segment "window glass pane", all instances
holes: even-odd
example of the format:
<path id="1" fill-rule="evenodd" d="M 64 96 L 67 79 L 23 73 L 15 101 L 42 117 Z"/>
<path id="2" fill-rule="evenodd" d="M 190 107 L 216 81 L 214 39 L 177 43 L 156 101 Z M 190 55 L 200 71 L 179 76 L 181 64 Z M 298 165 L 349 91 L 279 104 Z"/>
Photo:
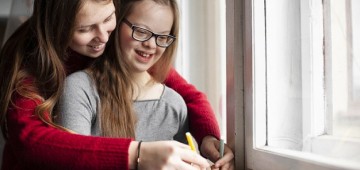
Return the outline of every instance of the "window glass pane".
<path id="1" fill-rule="evenodd" d="M 332 33 L 330 38 L 332 39 L 331 44 L 332 48 L 331 52 L 332 60 L 331 68 L 332 68 L 333 79 L 331 84 L 332 88 L 330 94 L 333 94 L 332 98 L 333 108 L 333 134 L 337 136 L 360 138 L 360 57 L 359 55 L 360 21 L 357 16 L 360 14 L 360 0 L 347 0 L 343 1 L 333 1 L 331 7 L 332 12 L 331 17 L 332 24 L 330 24 Z"/>
<path id="2" fill-rule="evenodd" d="M 291 149 L 301 150 L 302 146 L 302 133 L 301 122 L 302 116 L 301 79 L 301 44 L 300 15 L 300 0 L 279 0 L 277 1 L 267 1 L 266 6 L 266 57 L 267 63 L 266 67 L 267 73 L 267 97 L 268 131 L 268 145 L 270 146 Z"/>
<path id="3" fill-rule="evenodd" d="M 342 1 L 334 0 L 279 0 L 277 1 L 265 1 L 265 20 L 266 52 L 265 56 L 266 84 L 266 126 L 266 145 L 271 147 L 316 154 L 330 158 L 340 159 L 344 161 L 360 162 L 360 68 L 359 45 L 359 20 L 356 16 L 360 14 L 359 0 L 346 0 Z"/>
<path id="4" fill-rule="evenodd" d="M 253 161 L 264 158 L 263 162 L 270 162 L 293 165 L 304 168 L 303 163 L 308 162 L 327 167 L 342 167 L 337 169 L 360 169 L 360 120 L 360 61 L 359 52 L 360 48 L 359 25 L 360 20 L 358 18 L 360 9 L 359 0 L 288 0 L 264 1 L 258 0 L 264 3 L 264 7 L 257 8 L 254 2 L 252 31 L 254 31 L 253 38 L 250 43 L 254 46 L 253 51 L 253 89 L 254 105 L 252 113 L 254 125 L 252 131 L 254 138 L 255 147 L 249 156 L 250 164 L 254 163 L 254 170 L 262 161 Z M 279 157 L 286 158 L 287 162 L 279 162 Z M 264 16 L 264 20 L 258 21 L 259 15 Z M 258 29 L 262 22 L 264 23 L 264 29 Z M 264 14 L 256 12 L 260 9 L 264 10 Z M 263 34 L 265 45 L 259 36 Z M 283 165 L 285 170 L 292 166 Z M 261 49 L 266 49 L 263 55 Z M 264 150 L 264 155 L 260 156 Z"/>

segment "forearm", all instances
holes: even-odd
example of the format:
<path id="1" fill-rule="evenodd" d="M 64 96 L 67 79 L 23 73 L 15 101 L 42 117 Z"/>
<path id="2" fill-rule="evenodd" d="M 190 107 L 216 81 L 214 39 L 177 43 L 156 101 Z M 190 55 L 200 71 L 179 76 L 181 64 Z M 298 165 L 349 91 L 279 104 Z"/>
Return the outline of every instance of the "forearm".
<path id="1" fill-rule="evenodd" d="M 29 99 L 25 99 L 16 103 L 19 108 L 12 108 L 7 117 L 8 131 L 9 138 L 7 142 L 9 143 L 8 153 L 18 160 L 13 162 L 22 162 L 21 166 L 28 167 L 34 167 L 42 169 L 128 169 L 128 151 L 131 140 L 123 138 L 121 139 L 94 137 L 71 134 L 49 126 L 36 117 L 33 113 L 36 106 L 35 102 Z M 6 158 L 8 155 L 4 155 Z"/>

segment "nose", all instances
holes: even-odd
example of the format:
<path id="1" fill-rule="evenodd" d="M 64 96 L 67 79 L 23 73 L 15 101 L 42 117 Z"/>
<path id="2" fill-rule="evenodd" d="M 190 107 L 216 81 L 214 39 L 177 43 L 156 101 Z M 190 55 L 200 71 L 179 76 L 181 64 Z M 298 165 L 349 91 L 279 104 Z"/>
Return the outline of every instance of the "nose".
<path id="1" fill-rule="evenodd" d="M 105 43 L 107 42 L 109 38 L 109 34 L 110 34 L 107 30 L 103 28 L 98 28 L 100 29 L 97 29 L 95 37 L 95 40 L 99 42 Z"/>
<path id="2" fill-rule="evenodd" d="M 156 37 L 154 36 L 152 37 L 148 40 L 143 42 L 144 46 L 146 46 L 150 48 L 156 48 L 157 47 L 156 42 Z"/>

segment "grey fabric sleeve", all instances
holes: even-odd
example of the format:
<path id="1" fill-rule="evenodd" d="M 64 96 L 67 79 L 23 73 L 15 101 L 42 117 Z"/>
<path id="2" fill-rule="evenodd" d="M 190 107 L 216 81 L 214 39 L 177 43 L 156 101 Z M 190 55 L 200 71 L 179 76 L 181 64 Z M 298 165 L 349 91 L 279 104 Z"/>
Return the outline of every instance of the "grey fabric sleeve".
<path id="1" fill-rule="evenodd" d="M 55 119 L 55 122 L 63 126 L 80 134 L 87 135 L 99 135 L 97 134 L 92 134 L 92 130 L 96 121 L 96 116 L 97 106 L 99 99 L 96 89 L 92 82 L 92 80 L 88 74 L 83 71 L 81 71 L 72 74 L 66 78 L 64 90 L 59 102 L 59 113 Z"/>
<path id="2" fill-rule="evenodd" d="M 187 142 L 186 138 L 185 133 L 189 131 L 189 123 L 187 109 L 186 104 L 182 97 L 176 92 L 172 89 L 170 88 L 166 88 L 170 91 L 169 92 L 170 95 L 166 97 L 167 99 L 167 103 L 176 110 L 177 110 L 179 118 L 179 128 L 178 133 L 174 136 L 174 140 L 176 140 L 178 141 L 186 144 Z"/>

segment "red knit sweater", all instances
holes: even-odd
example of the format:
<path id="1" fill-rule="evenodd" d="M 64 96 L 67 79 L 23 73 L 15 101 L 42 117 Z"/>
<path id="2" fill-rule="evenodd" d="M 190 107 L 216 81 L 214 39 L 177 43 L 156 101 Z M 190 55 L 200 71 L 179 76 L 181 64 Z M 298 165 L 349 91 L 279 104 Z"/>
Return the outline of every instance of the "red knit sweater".
<path id="1" fill-rule="evenodd" d="M 18 107 L 11 107 L 8 112 L 7 119 L 8 134 L 9 138 L 6 142 L 3 155 L 3 162 L 2 169 L 6 170 L 9 169 L 128 169 L 128 149 L 132 139 L 120 138 L 107 138 L 77 135 L 67 133 L 47 125 L 34 115 L 34 110 L 39 102 L 33 100 L 22 98 L 17 98 L 14 104 Z M 219 139 L 220 134 L 218 125 L 215 116 L 205 95 L 201 92 L 197 91 L 195 87 L 189 84 L 173 69 L 172 69 L 165 83 L 182 95 L 187 104 L 190 125 L 190 131 L 199 143 L 205 135 L 212 135 Z M 71 68 L 69 72 L 75 71 L 81 68 Z"/>

